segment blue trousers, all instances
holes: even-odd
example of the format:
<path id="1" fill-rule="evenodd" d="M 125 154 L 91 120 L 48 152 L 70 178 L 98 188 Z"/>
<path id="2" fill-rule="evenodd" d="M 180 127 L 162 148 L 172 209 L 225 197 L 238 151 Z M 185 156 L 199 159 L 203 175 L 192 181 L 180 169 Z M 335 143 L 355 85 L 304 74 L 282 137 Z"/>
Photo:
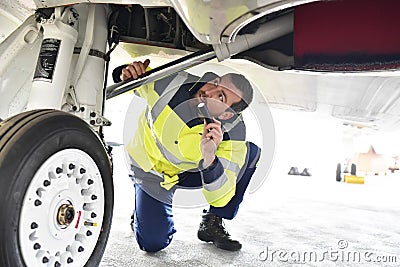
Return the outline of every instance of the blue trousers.
<path id="1" fill-rule="evenodd" d="M 145 183 L 144 179 L 135 183 L 135 199 L 134 224 L 135 236 L 141 250 L 149 252 L 156 252 L 168 246 L 171 242 L 175 231 L 172 210 L 172 201 L 174 190 L 166 190 L 159 185 L 159 180 L 150 181 L 152 180 L 147 178 Z M 251 178 L 256 168 L 260 155 L 260 149 L 254 144 L 249 142 L 248 157 L 247 164 L 242 168 L 240 178 L 237 182 L 235 195 L 225 207 L 216 207 L 210 206 L 209 211 L 220 217 L 227 219 L 233 219 L 236 215 Z M 149 184 L 153 183 L 153 188 L 156 183 L 159 187 L 157 192 L 148 193 Z M 141 176 L 142 174 L 135 171 L 135 175 Z M 197 182 L 201 185 L 201 180 Z"/>

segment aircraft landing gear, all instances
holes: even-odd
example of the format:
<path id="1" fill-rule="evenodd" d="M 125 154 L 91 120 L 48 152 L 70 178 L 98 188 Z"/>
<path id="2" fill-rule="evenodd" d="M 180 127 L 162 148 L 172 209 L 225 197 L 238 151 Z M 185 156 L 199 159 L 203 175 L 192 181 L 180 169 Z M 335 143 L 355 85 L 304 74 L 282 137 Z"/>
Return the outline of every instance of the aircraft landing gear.
<path id="1" fill-rule="evenodd" d="M 105 248 L 110 230 L 113 206 L 113 188 L 111 163 L 102 143 L 96 134 L 84 121 L 70 114 L 55 110 L 35 110 L 19 114 L 2 122 L 0 126 L 0 207 L 0 266 L 98 266 Z"/>

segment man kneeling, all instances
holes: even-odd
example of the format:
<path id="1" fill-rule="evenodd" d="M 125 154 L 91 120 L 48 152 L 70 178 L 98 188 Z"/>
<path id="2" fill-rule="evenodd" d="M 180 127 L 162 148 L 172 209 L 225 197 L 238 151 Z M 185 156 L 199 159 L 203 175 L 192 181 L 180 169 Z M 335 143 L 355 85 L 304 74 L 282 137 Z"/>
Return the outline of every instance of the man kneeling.
<path id="1" fill-rule="evenodd" d="M 200 77 L 185 72 L 181 72 L 135 89 L 135 93 L 147 100 L 147 108 L 140 117 L 138 128 L 127 149 L 132 161 L 132 178 L 135 184 L 135 194 L 136 204 L 132 224 L 138 244 L 143 251 L 156 252 L 168 246 L 175 232 L 172 210 L 172 199 L 177 188 L 203 188 L 203 193 L 210 206 L 208 211 L 204 211 L 198 232 L 198 238 L 203 241 L 212 243 L 219 248 L 231 251 L 241 250 L 242 245 L 237 241 L 232 239 L 224 227 L 222 219 L 234 219 L 260 156 L 260 149 L 252 143 L 245 140 L 245 124 L 240 113 L 251 103 L 253 96 L 253 87 L 243 75 L 232 73 L 220 76 L 210 72 Z M 132 78 L 136 79 L 145 73 L 150 61 L 141 62 L 137 61 L 117 68 L 112 73 L 115 82 Z M 208 109 L 209 115 L 202 114 L 197 107 L 201 103 Z"/>

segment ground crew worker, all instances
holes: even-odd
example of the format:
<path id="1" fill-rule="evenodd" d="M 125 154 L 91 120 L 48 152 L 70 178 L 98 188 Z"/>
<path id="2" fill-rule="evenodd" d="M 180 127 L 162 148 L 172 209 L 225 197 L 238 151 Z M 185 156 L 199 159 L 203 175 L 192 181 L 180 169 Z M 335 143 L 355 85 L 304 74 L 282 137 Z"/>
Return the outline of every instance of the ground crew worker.
<path id="1" fill-rule="evenodd" d="M 132 224 L 136 239 L 141 249 L 148 252 L 156 252 L 168 246 L 175 232 L 172 210 L 172 200 L 176 188 L 203 188 L 203 193 L 210 206 L 208 211 L 204 211 L 198 232 L 198 239 L 207 242 L 211 242 L 219 248 L 231 251 L 240 250 L 242 246 L 238 241 L 231 239 L 223 224 L 222 219 L 234 219 L 246 189 L 253 174 L 260 156 L 260 149 L 254 144 L 245 140 L 245 126 L 241 113 L 253 99 L 253 87 L 243 75 L 232 73 L 221 76 L 208 72 L 200 78 L 185 72 L 181 72 L 135 89 L 135 93 L 147 100 L 147 108 L 140 117 L 138 128 L 132 141 L 126 147 L 132 161 L 132 178 L 135 184 L 135 208 Z M 115 82 L 132 78 L 137 78 L 145 73 L 150 62 L 146 59 L 143 63 L 138 61 L 115 68 L 112 74 Z M 201 102 L 205 103 L 213 120 L 207 123 L 196 107 Z"/>

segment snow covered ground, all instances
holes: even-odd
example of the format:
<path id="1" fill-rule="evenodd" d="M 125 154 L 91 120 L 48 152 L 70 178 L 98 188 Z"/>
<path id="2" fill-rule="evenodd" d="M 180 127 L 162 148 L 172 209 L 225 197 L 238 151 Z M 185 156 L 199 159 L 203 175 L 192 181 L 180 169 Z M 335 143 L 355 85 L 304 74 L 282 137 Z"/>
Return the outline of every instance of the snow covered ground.
<path id="1" fill-rule="evenodd" d="M 335 181 L 336 159 L 340 149 L 340 133 L 335 122 L 318 119 L 313 115 L 273 110 L 277 139 L 274 164 L 263 186 L 252 194 L 247 194 L 236 218 L 231 221 L 226 221 L 226 225 L 232 236 L 242 242 L 243 248 L 238 252 L 226 252 L 198 240 L 196 235 L 202 208 L 174 208 L 174 215 L 177 231 L 171 245 L 164 250 L 155 254 L 145 253 L 138 248 L 129 224 L 134 204 L 133 185 L 128 177 L 122 146 L 114 147 L 115 175 L 114 173 L 115 188 L 114 219 L 108 244 L 100 266 L 273 266 L 290 266 L 297 263 L 306 266 L 396 266 L 400 266 L 400 199 L 397 192 L 400 187 L 400 178 L 398 174 L 365 178 L 365 185 L 340 183 Z M 130 100 L 128 96 L 108 100 L 107 116 L 115 123 L 106 131 L 107 141 L 122 143 L 123 118 Z M 314 176 L 308 177 L 287 175 L 290 166 L 297 166 L 300 171 L 305 167 L 309 168 Z"/>

